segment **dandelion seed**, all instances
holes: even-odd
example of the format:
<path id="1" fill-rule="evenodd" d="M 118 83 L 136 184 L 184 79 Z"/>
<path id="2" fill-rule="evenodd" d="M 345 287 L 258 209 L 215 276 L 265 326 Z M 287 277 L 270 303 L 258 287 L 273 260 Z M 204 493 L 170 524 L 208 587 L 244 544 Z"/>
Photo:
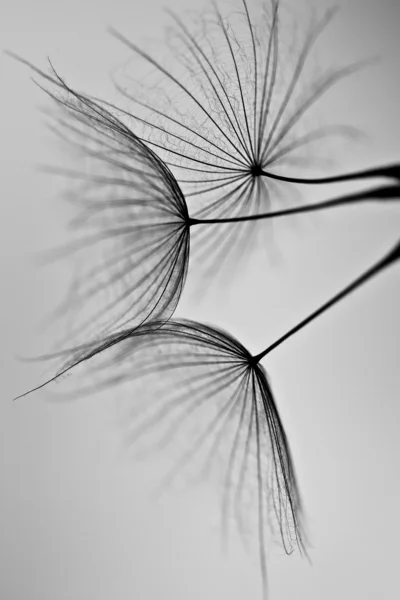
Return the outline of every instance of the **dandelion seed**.
<path id="1" fill-rule="evenodd" d="M 132 117 L 144 126 L 144 139 L 157 150 L 172 169 L 187 198 L 195 197 L 195 216 L 217 218 L 253 214 L 277 207 L 276 202 L 282 203 L 287 194 L 283 195 L 280 183 L 319 184 L 365 179 L 378 176 L 400 178 L 400 170 L 397 165 L 384 170 L 373 169 L 318 178 L 302 178 L 293 174 L 293 165 L 301 160 L 300 152 L 318 142 L 326 143 L 328 137 L 354 134 L 355 128 L 342 126 L 325 126 L 299 133 L 299 128 L 310 109 L 338 82 L 358 71 L 366 62 L 355 64 L 339 69 L 331 69 L 309 83 L 306 89 L 300 89 L 308 61 L 316 43 L 336 12 L 330 9 L 319 22 L 312 25 L 297 56 L 287 82 L 283 83 L 283 70 L 287 71 L 285 43 L 281 37 L 280 1 L 272 0 L 266 4 L 261 25 L 256 26 L 246 0 L 242 0 L 242 9 L 236 29 L 229 19 L 225 19 L 214 1 L 214 18 L 208 22 L 203 21 L 198 35 L 192 33 L 179 16 L 170 13 L 175 25 L 171 35 L 170 48 L 176 67 L 167 67 L 113 28 L 110 33 L 152 67 L 162 80 L 148 86 L 153 99 L 144 99 L 143 83 L 136 81 L 133 93 L 117 82 L 117 88 L 138 110 Z M 165 99 L 157 103 L 157 96 Z M 319 144 L 318 155 L 323 150 Z"/>
<path id="2" fill-rule="evenodd" d="M 307 541 L 302 504 L 290 448 L 266 372 L 260 362 L 273 350 L 347 296 L 400 259 L 400 241 L 389 253 L 328 301 L 259 354 L 253 355 L 238 341 L 226 332 L 211 326 L 185 320 L 175 320 L 151 322 L 104 340 L 96 347 L 91 347 L 84 356 L 79 354 L 59 371 L 46 385 L 85 360 L 95 359 L 89 372 L 94 381 L 78 391 L 82 394 L 115 387 L 120 384 L 143 380 L 142 394 L 129 394 L 133 405 L 141 399 L 146 408 L 143 418 L 136 420 L 130 434 L 133 444 L 154 429 L 162 432 L 155 447 L 165 449 L 185 430 L 189 443 L 163 482 L 166 486 L 191 462 L 203 452 L 201 473 L 208 474 L 218 464 L 219 472 L 223 472 L 222 522 L 227 535 L 230 516 L 234 516 L 240 533 L 248 537 L 247 522 L 255 523 L 258 554 L 264 594 L 267 598 L 267 578 L 266 561 L 268 530 L 273 538 L 278 535 L 286 552 L 290 554 L 296 547 L 307 556 Z"/>
<path id="3" fill-rule="evenodd" d="M 79 161 L 84 164 L 84 170 L 49 169 L 81 183 L 71 198 L 80 211 L 71 223 L 72 241 L 60 249 L 51 251 L 51 259 L 75 256 L 79 258 L 79 268 L 66 297 L 57 312 L 58 316 L 72 315 L 74 324 L 68 332 L 68 346 L 83 344 L 82 353 L 86 352 L 91 335 L 95 343 L 105 335 L 111 335 L 151 320 L 168 319 L 174 312 L 185 284 L 194 227 L 196 242 L 206 260 L 221 267 L 223 257 L 233 251 L 243 251 L 243 242 L 240 238 L 241 227 L 270 219 L 361 202 L 398 200 L 400 196 L 400 183 L 372 188 L 365 191 L 335 197 L 322 202 L 247 216 L 219 218 L 192 218 L 180 187 L 167 165 L 113 113 L 110 104 L 105 105 L 71 89 L 54 69 L 47 75 L 23 59 L 12 55 L 32 69 L 43 79 L 56 87 L 54 93 L 39 85 L 52 99 L 59 110 L 52 130 L 78 152 Z M 376 173 L 391 173 L 391 167 L 381 167 Z"/>
<path id="4" fill-rule="evenodd" d="M 95 331 L 97 336 L 153 318 L 168 318 L 174 311 L 184 284 L 189 255 L 189 218 L 185 200 L 168 167 L 125 125 L 108 110 L 68 87 L 54 69 L 49 76 L 17 56 L 45 81 L 52 83 L 59 95 L 40 86 L 54 100 L 59 110 L 51 129 L 76 151 L 83 168 L 75 170 L 50 169 L 78 182 L 79 186 L 69 197 L 78 208 L 78 213 L 71 223 L 72 241 L 58 250 L 51 252 L 51 259 L 63 257 L 78 256 L 80 269 L 67 297 L 58 311 L 62 316 L 67 312 L 74 314 L 74 328 L 69 332 L 70 338 L 78 341 Z"/>

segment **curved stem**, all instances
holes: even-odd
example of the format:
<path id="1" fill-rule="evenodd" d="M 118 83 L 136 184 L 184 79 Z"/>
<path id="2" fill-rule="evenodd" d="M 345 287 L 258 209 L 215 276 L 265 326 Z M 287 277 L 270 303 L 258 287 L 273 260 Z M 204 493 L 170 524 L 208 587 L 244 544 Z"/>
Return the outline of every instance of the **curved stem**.
<path id="1" fill-rule="evenodd" d="M 262 176 L 282 181 L 303 184 L 324 184 L 362 179 L 365 179 L 379 177 L 387 177 L 396 179 L 400 181 L 400 164 L 395 164 L 384 167 L 378 167 L 335 176 L 331 176 L 319 178 L 299 178 L 282 176 L 262 170 L 259 174 Z"/>
<path id="2" fill-rule="evenodd" d="M 316 318 L 354 291 L 385 269 L 400 259 L 400 241 L 396 246 L 384 257 L 371 267 L 338 293 L 290 330 L 259 354 L 253 357 L 253 362 L 257 363 L 269 353 Z"/>
<path id="3" fill-rule="evenodd" d="M 392 200 L 400 198 L 400 182 L 399 184 L 388 186 L 383 186 L 364 191 L 332 198 L 319 203 L 308 204 L 282 210 L 236 217 L 202 219 L 189 218 L 189 225 L 218 224 L 250 221 L 267 219 L 296 214 L 321 210 L 366 201 Z"/>

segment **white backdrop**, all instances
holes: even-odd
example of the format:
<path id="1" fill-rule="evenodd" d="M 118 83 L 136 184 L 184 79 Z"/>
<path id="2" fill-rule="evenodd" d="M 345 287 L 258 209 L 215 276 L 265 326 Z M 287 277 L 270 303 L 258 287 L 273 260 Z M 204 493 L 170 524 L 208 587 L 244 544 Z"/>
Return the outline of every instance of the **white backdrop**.
<path id="1" fill-rule="evenodd" d="M 159 469 L 157 461 L 137 464 L 123 451 L 115 401 L 109 394 L 69 404 L 48 403 L 40 392 L 12 404 L 11 397 L 38 383 L 44 372 L 41 365 L 19 363 L 14 355 L 37 353 L 43 320 L 59 298 L 65 279 L 62 268 L 49 271 L 35 267 L 32 253 L 57 242 L 64 234 L 58 181 L 37 172 L 36 164 L 54 162 L 56 148 L 37 108 L 46 103 L 41 92 L 32 84 L 28 70 L 1 54 L 0 168 L 1 318 L 1 379 L 0 458 L 2 491 L 0 497 L 1 558 L 0 597 L 9 600 L 117 600 L 247 598 L 260 598 L 259 570 L 238 544 L 232 544 L 228 557 L 220 549 L 218 501 L 209 485 L 168 494 L 157 505 L 148 500 Z M 396 266 L 269 356 L 266 364 L 292 447 L 309 522 L 312 566 L 295 555 L 286 558 L 279 547 L 270 549 L 269 567 L 271 599 L 395 598 L 398 592 L 399 483 L 400 301 L 400 270 Z M 399 208 L 369 206 L 304 217 L 276 226 L 275 242 L 280 255 L 277 264 L 266 264 L 256 257 L 247 272 L 236 277 L 227 291 L 214 282 L 205 298 L 195 302 L 196 273 L 191 272 L 177 314 L 217 324 L 238 337 L 252 352 L 258 352 L 374 261 L 397 240 L 400 222 Z M 143 2 L 74 0 L 62 4 L 43 0 L 13 2 L 2 2 L 0 21 L 2 46 L 45 68 L 47 55 L 72 85 L 111 100 L 117 100 L 108 71 L 130 54 L 105 32 L 110 24 L 149 50 L 169 21 L 162 9 L 164 4 L 178 12 L 198 7 L 194 0 L 147 0 Z M 333 91 L 323 105 L 338 119 L 360 127 L 366 135 L 361 142 L 338 147 L 337 164 L 345 170 L 400 159 L 400 91 L 398 70 L 400 6 L 395 0 L 343 0 L 339 14 L 317 46 L 321 66 L 379 55 L 379 61 Z M 305 16 L 312 8 L 302 0 Z"/>

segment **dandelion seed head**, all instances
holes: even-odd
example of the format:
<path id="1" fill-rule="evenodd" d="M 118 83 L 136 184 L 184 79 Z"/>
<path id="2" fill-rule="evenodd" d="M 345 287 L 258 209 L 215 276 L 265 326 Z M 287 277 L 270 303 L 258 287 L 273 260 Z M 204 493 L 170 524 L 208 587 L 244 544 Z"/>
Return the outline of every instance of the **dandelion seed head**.
<path id="1" fill-rule="evenodd" d="M 134 108 L 132 112 L 144 129 L 144 137 L 158 148 L 161 157 L 171 166 L 187 198 L 191 197 L 196 208 L 216 217 L 230 209 L 238 214 L 257 191 L 246 186 L 249 177 L 258 177 L 262 170 L 293 165 L 310 145 L 336 135 L 345 135 L 346 128 L 322 127 L 315 130 L 303 129 L 302 124 L 308 113 L 330 88 L 352 72 L 347 68 L 331 68 L 312 77 L 311 57 L 320 36 L 335 12 L 329 11 L 319 20 L 314 20 L 301 41 L 294 42 L 295 37 L 282 16 L 282 3 L 275 0 L 263 3 L 261 11 L 250 10 L 250 3 L 242 0 L 235 9 L 229 4 L 229 17 L 225 17 L 216 3 L 211 11 L 199 15 L 192 12 L 189 26 L 180 16 L 171 13 L 172 23 L 166 41 L 169 50 L 159 60 L 116 31 L 112 32 L 134 52 L 136 66 L 139 57 L 150 69 L 146 83 L 133 78 L 128 70 L 117 78 L 117 87 Z M 274 201 L 275 190 L 267 185 L 264 202 Z M 318 156 L 322 149 L 319 145 Z"/>
<path id="2" fill-rule="evenodd" d="M 320 125 L 315 117 L 315 108 L 331 87 L 355 71 L 355 67 L 332 67 L 315 74 L 313 57 L 318 41 L 335 12 L 329 10 L 320 20 L 314 19 L 302 38 L 293 34 L 293 25 L 278 0 L 264 2 L 259 12 L 245 0 L 239 0 L 234 8 L 230 3 L 228 18 L 218 3 L 213 3 L 211 10 L 201 14 L 191 13 L 191 23 L 179 15 L 171 14 L 172 23 L 166 41 L 169 52 L 163 49 L 161 58 L 139 47 L 135 42 L 114 30 L 112 34 L 133 52 L 132 68 L 123 70 L 115 79 L 117 88 L 125 99 L 142 137 L 152 146 L 171 169 L 185 194 L 190 213 L 195 218 L 214 218 L 235 217 L 285 208 L 290 201 L 298 201 L 299 193 L 295 186 L 274 179 L 269 175 L 298 176 L 305 167 L 324 165 L 323 151 L 329 140 L 354 134 L 354 128 L 328 122 Z M 249 259 L 255 249 L 263 249 L 266 261 L 273 245 L 273 225 L 271 221 L 260 227 L 252 222 L 236 232 L 234 245 L 209 232 L 204 235 L 224 256 L 223 261 L 217 261 L 203 274 L 215 276 L 220 264 L 235 265 L 238 256 Z M 147 77 L 139 78 L 133 76 L 139 61 L 148 67 Z M 231 254 L 233 247 L 239 250 L 235 257 Z M 207 246 L 209 242 L 202 240 L 199 245 Z M 314 118 L 308 120 L 312 109 Z"/>
<path id="3" fill-rule="evenodd" d="M 126 444 L 141 457 L 157 454 L 170 457 L 169 466 L 159 488 L 162 492 L 182 479 L 194 483 L 213 481 L 221 493 L 221 524 L 224 542 L 228 543 L 232 536 L 239 536 L 253 556 L 257 556 L 264 570 L 267 551 L 279 539 L 286 553 L 291 553 L 297 548 L 306 553 L 306 539 L 301 501 L 289 446 L 266 372 L 241 343 L 223 330 L 193 321 L 171 319 L 167 321 L 149 322 L 106 339 L 95 348 L 92 344 L 84 356 L 80 350 L 68 366 L 85 363 L 85 367 L 67 381 L 73 397 L 109 391 L 124 404 L 123 417 Z"/>
<path id="4" fill-rule="evenodd" d="M 169 169 L 149 147 L 143 143 L 111 109 L 73 90 L 53 71 L 50 78 L 40 71 L 39 75 L 53 83 L 53 91 L 46 90 L 55 103 L 51 128 L 74 154 L 78 169 L 49 169 L 66 176 L 69 186 L 67 199 L 74 209 L 74 216 L 69 225 L 69 244 L 50 253 L 53 260 L 68 257 L 75 264 L 71 284 L 64 300 L 55 312 L 55 316 L 72 320 L 65 337 L 72 346 L 101 337 L 144 322 L 149 319 L 168 318 L 174 312 L 185 281 L 189 257 L 189 236 L 190 220 L 185 200 L 179 186 Z"/>

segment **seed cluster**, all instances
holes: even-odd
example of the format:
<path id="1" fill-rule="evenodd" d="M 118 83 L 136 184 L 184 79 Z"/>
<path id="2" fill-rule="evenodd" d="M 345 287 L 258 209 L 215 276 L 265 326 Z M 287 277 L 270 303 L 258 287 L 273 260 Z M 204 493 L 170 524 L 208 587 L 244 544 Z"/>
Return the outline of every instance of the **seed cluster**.
<path id="1" fill-rule="evenodd" d="M 146 102 L 117 83 L 119 91 L 133 104 L 132 113 L 72 89 L 50 64 L 49 74 L 13 55 L 33 70 L 39 84 L 57 108 L 51 128 L 76 154 L 83 167 L 77 170 L 56 169 L 71 180 L 73 200 L 79 211 L 71 226 L 71 242 L 59 250 L 57 257 L 78 257 L 80 268 L 60 313 L 73 313 L 74 325 L 56 352 L 47 357 L 60 361 L 54 377 L 34 389 L 38 390 L 81 364 L 87 365 L 91 380 L 80 388 L 81 395 L 126 384 L 129 391 L 139 382 L 140 392 L 132 393 L 132 404 L 144 404 L 137 412 L 129 437 L 135 444 L 151 430 L 156 432 L 158 449 L 170 446 L 184 431 L 189 433 L 183 450 L 163 484 L 170 483 L 180 471 L 203 455 L 201 473 L 210 474 L 216 467 L 222 479 L 222 521 L 227 530 L 232 516 L 240 534 L 252 529 L 259 558 L 264 598 L 267 594 L 266 550 L 269 536 L 280 539 L 286 554 L 297 549 L 307 555 L 307 542 L 301 498 L 290 448 L 267 374 L 260 361 L 283 342 L 400 258 L 400 243 L 341 291 L 256 356 L 231 335 L 216 327 L 173 317 L 183 289 L 189 265 L 192 230 L 198 234 L 206 258 L 220 267 L 233 246 L 243 254 L 251 240 L 254 225 L 271 219 L 362 202 L 393 202 L 400 197 L 400 165 L 384 165 L 362 171 L 314 179 L 299 177 L 297 170 L 302 164 L 299 152 L 334 135 L 346 133 L 350 128 L 324 127 L 300 133 L 296 130 L 308 111 L 330 87 L 359 68 L 356 64 L 326 73 L 300 94 L 297 89 L 314 44 L 334 14 L 330 12 L 309 30 L 285 86 L 280 72 L 283 55 L 279 0 L 269 0 L 264 9 L 263 29 L 255 25 L 246 0 L 242 0 L 240 15 L 244 29 L 237 32 L 214 4 L 213 18 L 204 23 L 200 35 L 193 34 L 178 16 L 172 15 L 175 27 L 170 43 L 176 61 L 191 78 L 180 78 L 118 32 L 111 32 L 179 92 L 180 101 L 160 106 L 156 92 Z M 329 197 L 319 203 L 287 207 L 280 202 L 291 187 L 380 178 L 385 182 L 356 192 Z"/>

